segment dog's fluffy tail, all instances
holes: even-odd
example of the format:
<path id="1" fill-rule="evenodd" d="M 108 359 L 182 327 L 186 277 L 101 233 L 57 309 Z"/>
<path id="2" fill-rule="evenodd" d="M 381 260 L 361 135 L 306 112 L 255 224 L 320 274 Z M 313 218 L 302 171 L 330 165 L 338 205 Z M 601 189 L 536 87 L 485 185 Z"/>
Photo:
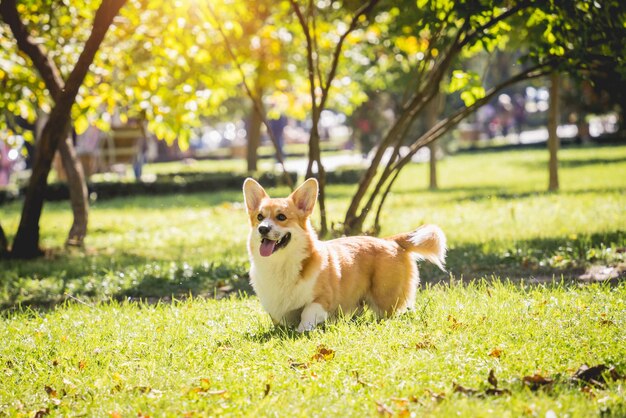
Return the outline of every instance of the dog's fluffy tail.
<path id="1" fill-rule="evenodd" d="M 406 250 L 415 253 L 420 259 L 426 259 L 437 266 L 444 271 L 445 258 L 447 249 L 446 244 L 446 238 L 442 230 L 437 225 L 423 225 L 412 232 L 400 234 L 387 238 L 394 241 L 400 246 Z"/>

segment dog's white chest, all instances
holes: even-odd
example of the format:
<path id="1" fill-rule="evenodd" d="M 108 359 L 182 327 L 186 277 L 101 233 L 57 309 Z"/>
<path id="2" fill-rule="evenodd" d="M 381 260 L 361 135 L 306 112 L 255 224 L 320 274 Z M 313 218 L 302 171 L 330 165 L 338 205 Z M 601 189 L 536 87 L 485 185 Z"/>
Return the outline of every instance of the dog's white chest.
<path id="1" fill-rule="evenodd" d="M 274 253 L 275 259 L 268 258 L 260 259 L 253 257 L 250 274 L 251 278 L 251 283 L 264 308 L 275 321 L 282 322 L 285 315 L 291 311 L 298 309 L 312 302 L 315 282 L 315 277 L 300 278 L 301 262 Z"/>

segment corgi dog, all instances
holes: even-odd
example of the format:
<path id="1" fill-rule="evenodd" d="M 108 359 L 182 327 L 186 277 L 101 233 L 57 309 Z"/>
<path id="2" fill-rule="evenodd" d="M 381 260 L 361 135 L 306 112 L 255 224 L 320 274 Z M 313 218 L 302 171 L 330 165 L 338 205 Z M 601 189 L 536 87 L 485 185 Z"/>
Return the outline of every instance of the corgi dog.
<path id="1" fill-rule="evenodd" d="M 251 264 L 250 281 L 263 307 L 269 314 L 275 324 L 297 326 L 297 332 L 309 331 L 339 312 L 348 314 L 358 311 L 365 303 L 379 316 L 384 317 L 413 308 L 419 279 L 415 258 L 428 260 L 443 270 L 446 251 L 446 238 L 441 229 L 434 225 L 424 225 L 413 231 L 382 239 L 369 236 L 346 237 L 327 241 L 319 241 L 309 219 L 317 200 L 318 190 L 317 180 L 313 178 L 307 180 L 286 198 L 270 198 L 261 185 L 249 177 L 244 183 L 243 191 L 250 227 L 247 246 Z"/>

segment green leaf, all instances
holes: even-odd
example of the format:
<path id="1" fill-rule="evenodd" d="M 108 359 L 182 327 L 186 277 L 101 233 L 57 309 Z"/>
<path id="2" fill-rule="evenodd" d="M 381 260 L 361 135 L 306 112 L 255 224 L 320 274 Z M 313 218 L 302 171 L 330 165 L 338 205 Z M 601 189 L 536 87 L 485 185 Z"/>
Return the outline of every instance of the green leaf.
<path id="1" fill-rule="evenodd" d="M 461 90 L 466 87 L 470 80 L 470 75 L 462 70 L 453 71 L 448 90 L 451 93 Z"/>

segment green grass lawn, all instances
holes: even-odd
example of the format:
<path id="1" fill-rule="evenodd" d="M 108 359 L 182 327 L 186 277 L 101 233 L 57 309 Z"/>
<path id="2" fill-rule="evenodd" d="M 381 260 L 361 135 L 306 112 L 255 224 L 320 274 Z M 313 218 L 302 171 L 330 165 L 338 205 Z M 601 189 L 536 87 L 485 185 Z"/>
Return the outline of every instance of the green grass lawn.
<path id="1" fill-rule="evenodd" d="M 545 193 L 547 152 L 538 150 L 453 155 L 440 163 L 440 189 L 428 191 L 425 165 L 410 165 L 399 180 L 383 217 L 383 235 L 409 230 L 424 222 L 438 223 L 448 236 L 450 276 L 422 263 L 421 270 L 424 283 L 414 313 L 378 322 L 367 313 L 360 318 L 342 319 L 305 335 L 274 328 L 247 285 L 246 224 L 240 191 L 95 201 L 86 250 L 66 253 L 61 248 L 71 221 L 68 203 L 46 204 L 42 220 L 42 244 L 51 250 L 46 258 L 32 262 L 0 261 L 0 415 L 34 416 L 37 413 L 90 416 L 626 416 L 626 381 L 613 380 L 607 370 L 596 384 L 572 379 L 581 365 L 614 367 L 613 377 L 626 374 L 626 283 L 582 285 L 575 280 L 591 266 L 623 268 L 626 226 L 626 147 L 573 148 L 560 151 L 562 190 L 557 193 Z M 330 219 L 339 223 L 355 186 L 330 186 L 328 190 Z M 9 235 L 16 230 L 20 208 L 17 202 L 1 208 L 3 226 Z M 487 381 L 490 370 L 494 371 L 501 394 Z M 270 194 L 284 196 L 286 188 L 271 189 Z M 544 385 L 527 381 L 535 375 Z"/>
<path id="2" fill-rule="evenodd" d="M 0 414 L 32 416 L 38 411 L 48 411 L 55 415 L 120 416 L 378 416 L 377 410 L 420 416 L 545 416 L 551 410 L 558 416 L 585 417 L 596 415 L 622 416 L 626 413 L 624 381 L 603 381 L 596 386 L 571 380 L 582 364 L 615 366 L 622 374 L 626 367 L 625 315 L 626 286 L 548 287 L 521 287 L 510 284 L 482 282 L 478 284 L 428 287 L 419 293 L 416 311 L 398 318 L 377 322 L 371 316 L 339 321 L 305 335 L 274 328 L 255 299 L 197 300 L 165 304 L 111 303 L 92 307 L 72 303 L 45 314 L 26 312 L 9 314 L 0 325 L 1 358 Z M 499 395 L 487 395 L 489 370 L 494 370 L 499 388 L 510 391 Z M 537 374 L 553 382 L 535 389 L 524 383 L 523 378 Z M 478 391 L 474 394 L 455 393 L 454 384 Z"/>

